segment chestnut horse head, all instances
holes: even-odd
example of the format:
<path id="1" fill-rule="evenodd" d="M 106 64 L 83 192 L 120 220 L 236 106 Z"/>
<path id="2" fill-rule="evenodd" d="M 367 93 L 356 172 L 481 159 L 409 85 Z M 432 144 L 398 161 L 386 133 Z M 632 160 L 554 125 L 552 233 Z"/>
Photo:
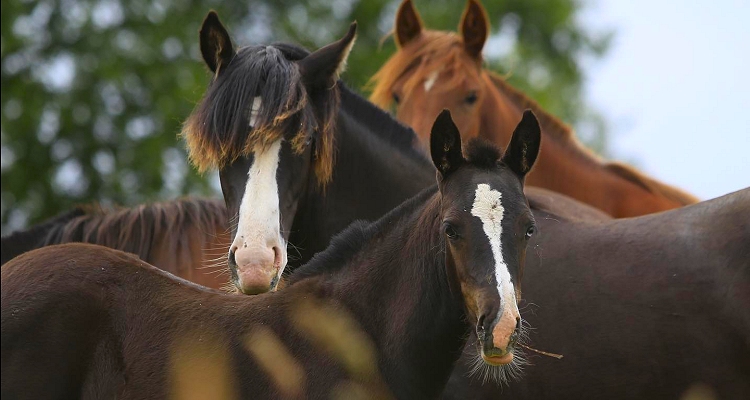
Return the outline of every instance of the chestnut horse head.
<path id="1" fill-rule="evenodd" d="M 394 31 L 397 51 L 372 78 L 373 90 L 370 99 L 382 108 L 389 109 L 395 105 L 396 117 L 415 129 L 419 141 L 413 144 L 424 151 L 428 148 L 431 122 L 442 109 L 449 109 L 465 139 L 481 136 L 501 146 L 506 146 L 517 122 L 525 109 L 532 109 L 539 119 L 543 134 L 549 137 L 541 153 L 538 165 L 528 178 L 528 183 L 562 193 L 596 207 L 616 217 L 635 216 L 670 209 L 697 202 L 696 198 L 678 189 L 657 181 L 624 164 L 603 162 L 577 140 L 571 129 L 524 94 L 511 86 L 501 77 L 483 68 L 482 50 L 490 30 L 489 21 L 485 10 L 478 0 L 468 0 L 459 24 L 458 33 L 424 29 L 422 22 L 411 0 L 404 0 L 397 12 Z"/>

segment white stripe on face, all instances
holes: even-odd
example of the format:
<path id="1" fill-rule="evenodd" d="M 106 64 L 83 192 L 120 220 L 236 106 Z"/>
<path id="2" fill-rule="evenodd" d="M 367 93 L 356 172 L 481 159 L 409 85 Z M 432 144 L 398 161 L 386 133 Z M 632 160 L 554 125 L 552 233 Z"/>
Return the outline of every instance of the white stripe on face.
<path id="1" fill-rule="evenodd" d="M 424 84 L 424 88 L 425 92 L 429 92 L 435 83 L 439 75 L 440 70 L 435 70 L 437 71 L 432 72 L 425 81 Z"/>
<path id="2" fill-rule="evenodd" d="M 479 184 L 475 192 L 475 198 L 471 212 L 472 215 L 478 217 L 482 221 L 483 229 L 489 240 L 495 263 L 495 274 L 497 285 L 498 293 L 503 302 L 503 312 L 510 312 L 518 316 L 515 292 L 511 280 L 510 272 L 503 258 L 501 241 L 502 237 L 502 222 L 504 215 L 504 208 L 501 201 L 502 196 L 501 192 L 491 189 L 488 184 Z M 497 317 L 500 318 L 500 312 Z"/>
<path id="3" fill-rule="evenodd" d="M 254 127 L 261 107 L 262 102 L 260 96 L 255 96 L 257 97 L 254 97 L 250 112 L 249 125 L 251 128 Z"/>
<path id="4" fill-rule="evenodd" d="M 278 185 L 276 177 L 281 146 L 281 138 L 267 148 L 256 148 L 254 152 L 254 161 L 248 173 L 248 179 L 239 209 L 239 221 L 236 235 L 233 242 L 232 248 L 255 248 L 259 250 L 265 250 L 277 247 L 281 254 L 281 265 L 278 272 L 280 278 L 287 261 L 285 242 L 280 232 L 280 214 Z"/>

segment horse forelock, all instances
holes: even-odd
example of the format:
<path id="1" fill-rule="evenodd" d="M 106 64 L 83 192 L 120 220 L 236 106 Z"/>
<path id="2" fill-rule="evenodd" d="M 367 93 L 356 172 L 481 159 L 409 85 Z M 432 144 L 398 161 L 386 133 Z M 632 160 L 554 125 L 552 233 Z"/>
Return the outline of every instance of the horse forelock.
<path id="1" fill-rule="evenodd" d="M 465 51 L 462 38 L 454 32 L 448 32 L 427 30 L 422 32 L 420 36 L 396 52 L 371 78 L 368 84 L 372 91 L 370 98 L 372 102 L 383 108 L 391 107 L 393 100 L 391 93 L 396 82 L 407 72 L 416 69 L 414 74 L 405 85 L 404 89 L 407 93 L 412 91 L 414 87 L 429 79 L 431 74 L 437 71 L 433 68 L 424 68 L 428 66 L 439 66 L 439 74 L 453 72 L 452 78 L 443 86 L 448 89 L 458 86 L 466 80 L 468 76 L 474 75 L 479 78 L 481 60 L 474 60 Z"/>
<path id="2" fill-rule="evenodd" d="M 314 141 L 315 172 L 318 182 L 325 184 L 330 178 L 333 161 L 333 141 L 336 111 L 338 107 L 338 87 L 317 94 L 313 105 L 305 87 L 297 64 L 287 58 L 297 59 L 301 56 L 300 51 L 290 52 L 294 47 L 254 46 L 240 49 L 234 59 L 210 83 L 205 95 L 183 125 L 181 136 L 185 138 L 191 163 L 201 172 L 211 169 L 220 169 L 240 157 L 248 155 L 258 148 L 266 148 L 280 139 L 289 140 L 296 154 L 301 154 L 310 143 Z M 250 126 L 250 115 L 257 97 L 260 99 L 260 108 L 253 111 L 253 126 Z"/>

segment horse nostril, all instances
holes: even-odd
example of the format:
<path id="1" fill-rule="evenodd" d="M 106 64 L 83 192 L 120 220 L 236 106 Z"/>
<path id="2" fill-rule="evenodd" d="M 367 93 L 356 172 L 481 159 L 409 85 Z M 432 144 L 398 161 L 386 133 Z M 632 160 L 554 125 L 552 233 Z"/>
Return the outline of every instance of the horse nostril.
<path id="1" fill-rule="evenodd" d="M 229 252 L 228 261 L 229 265 L 236 265 L 235 253 L 235 249 L 234 248 Z"/>

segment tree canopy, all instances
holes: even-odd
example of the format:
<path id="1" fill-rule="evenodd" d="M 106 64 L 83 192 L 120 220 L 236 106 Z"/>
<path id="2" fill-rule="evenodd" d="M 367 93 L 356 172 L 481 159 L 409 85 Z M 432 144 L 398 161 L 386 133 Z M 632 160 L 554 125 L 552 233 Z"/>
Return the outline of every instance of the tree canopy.
<path id="1" fill-rule="evenodd" d="M 182 123 L 205 90 L 210 77 L 199 56 L 197 32 L 208 9 L 215 9 L 239 46 L 288 40 L 315 49 L 340 37 L 353 19 L 359 22 L 358 37 L 343 80 L 360 92 L 369 78 L 396 49 L 392 39 L 382 40 L 391 30 L 399 0 L 260 0 L 252 1 L 182 0 L 10 0 L 1 2 L 2 33 L 0 54 L 2 59 L 1 178 L 1 207 L 3 235 L 59 213 L 79 203 L 134 205 L 142 202 L 169 199 L 186 194 L 211 194 L 217 196 L 215 173 L 199 177 L 188 164 L 183 145 L 176 137 Z M 582 139 L 599 151 L 606 151 L 606 121 L 582 98 L 583 62 L 605 55 L 612 32 L 594 32 L 580 21 L 583 4 L 577 0 L 510 0 L 484 2 L 492 22 L 492 36 L 485 48 L 485 57 L 493 70 L 507 75 L 510 83 L 529 94 L 554 114 L 588 134 Z M 456 30 L 464 3 L 456 0 L 415 0 L 415 4 L 429 29 Z"/>

